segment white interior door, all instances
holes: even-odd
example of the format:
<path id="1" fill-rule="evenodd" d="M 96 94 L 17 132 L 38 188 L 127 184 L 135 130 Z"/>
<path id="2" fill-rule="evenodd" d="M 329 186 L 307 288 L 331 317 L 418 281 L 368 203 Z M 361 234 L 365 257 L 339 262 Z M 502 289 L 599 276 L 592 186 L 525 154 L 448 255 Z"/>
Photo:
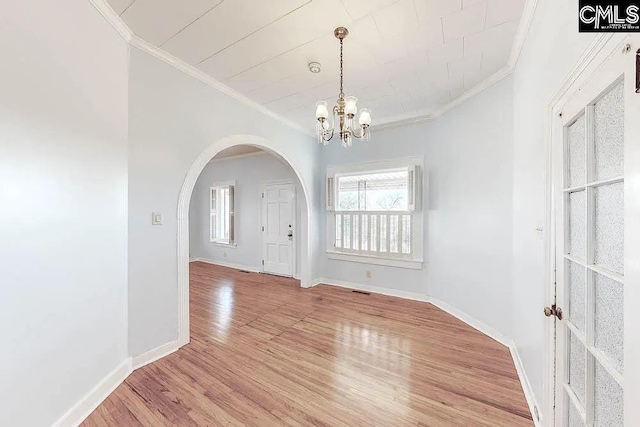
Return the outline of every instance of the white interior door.
<path id="1" fill-rule="evenodd" d="M 630 177 L 639 175 L 638 165 L 626 159 L 633 150 L 637 151 L 640 140 L 637 123 L 640 119 L 640 95 L 636 93 L 636 63 L 637 37 L 628 39 L 635 48 L 627 53 L 621 47 L 599 67 L 562 107 L 562 115 L 556 118 L 556 135 L 563 135 L 554 141 L 556 158 L 563 159 L 555 164 L 554 202 L 556 215 L 556 306 L 563 311 L 561 318 L 556 318 L 555 403 L 555 426 L 624 426 L 625 360 L 625 324 L 629 325 L 624 306 L 630 277 L 627 270 L 632 256 L 639 256 L 637 243 L 625 244 L 628 240 L 638 240 L 638 236 L 629 235 L 633 213 L 628 205 L 631 197 L 637 202 L 638 195 L 632 195 L 627 187 Z"/>
<path id="2" fill-rule="evenodd" d="M 262 196 L 262 218 L 263 272 L 291 277 L 293 276 L 294 256 L 294 211 L 295 207 L 293 183 L 264 185 Z"/>

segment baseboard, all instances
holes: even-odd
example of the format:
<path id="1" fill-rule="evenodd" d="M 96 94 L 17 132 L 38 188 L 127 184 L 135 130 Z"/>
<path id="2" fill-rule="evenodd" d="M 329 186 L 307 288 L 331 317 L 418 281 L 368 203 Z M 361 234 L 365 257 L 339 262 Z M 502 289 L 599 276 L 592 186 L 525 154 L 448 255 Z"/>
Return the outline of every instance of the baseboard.
<path id="1" fill-rule="evenodd" d="M 132 364 L 133 370 L 138 369 L 148 364 L 158 360 L 178 350 L 180 347 L 177 340 L 162 345 L 156 348 L 139 355 L 132 358 Z"/>
<path id="2" fill-rule="evenodd" d="M 447 303 L 432 297 L 430 297 L 428 302 L 457 318 L 473 328 L 479 331 L 507 347 L 510 347 L 511 340 L 507 337 L 493 328 L 487 325 L 464 312 L 454 307 Z"/>
<path id="3" fill-rule="evenodd" d="M 54 427 L 75 427 L 81 424 L 132 372 L 132 358 L 128 358 L 103 379 L 54 424 Z"/>
<path id="4" fill-rule="evenodd" d="M 239 264 L 222 261 L 216 260 L 200 257 L 195 257 L 191 262 L 197 261 L 220 266 L 241 270 L 253 272 L 257 272 L 255 273 L 261 272 L 261 269 L 256 267 Z"/>
<path id="5" fill-rule="evenodd" d="M 323 278 L 318 279 L 314 280 L 311 287 L 321 284 L 345 288 L 349 289 L 358 290 L 390 296 L 413 300 L 417 301 L 428 302 L 429 298 L 426 294 L 422 294 L 380 287 L 333 279 Z"/>
<path id="6" fill-rule="evenodd" d="M 525 371 L 516 345 L 514 341 L 511 341 L 509 347 L 520 382 L 535 425 L 536 427 L 543 426 L 542 421 L 540 418 L 539 406 L 538 406 L 530 383 Z"/>

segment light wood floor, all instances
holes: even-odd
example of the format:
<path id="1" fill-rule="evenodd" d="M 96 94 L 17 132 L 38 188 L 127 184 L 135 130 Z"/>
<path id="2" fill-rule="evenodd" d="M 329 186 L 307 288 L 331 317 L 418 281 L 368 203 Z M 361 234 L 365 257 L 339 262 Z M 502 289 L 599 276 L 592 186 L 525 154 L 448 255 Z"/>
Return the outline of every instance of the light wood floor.
<path id="1" fill-rule="evenodd" d="M 449 426 L 453 425 L 486 426 L 532 426 L 532 420 L 508 349 L 430 304 L 377 295 L 364 295 L 324 285 L 307 290 L 301 289 L 295 280 L 239 271 L 200 263 L 190 263 L 191 343 L 175 353 L 136 371 L 85 421 L 84 426 L 244 425 L 349 426 Z"/>

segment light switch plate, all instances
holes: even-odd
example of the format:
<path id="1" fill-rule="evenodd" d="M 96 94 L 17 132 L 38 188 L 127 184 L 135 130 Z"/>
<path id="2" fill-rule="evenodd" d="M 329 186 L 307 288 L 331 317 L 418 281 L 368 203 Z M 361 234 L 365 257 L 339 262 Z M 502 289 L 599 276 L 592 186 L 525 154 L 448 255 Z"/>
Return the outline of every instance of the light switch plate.
<path id="1" fill-rule="evenodd" d="M 162 214 L 157 212 L 152 212 L 152 225 L 162 225 Z"/>

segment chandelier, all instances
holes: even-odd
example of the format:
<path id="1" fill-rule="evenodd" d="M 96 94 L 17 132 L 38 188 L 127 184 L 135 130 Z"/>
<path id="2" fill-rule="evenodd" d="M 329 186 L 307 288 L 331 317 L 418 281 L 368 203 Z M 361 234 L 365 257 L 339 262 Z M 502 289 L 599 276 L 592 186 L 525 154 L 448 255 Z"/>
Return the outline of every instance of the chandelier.
<path id="1" fill-rule="evenodd" d="M 337 27 L 334 32 L 335 37 L 340 41 L 340 90 L 336 105 L 333 106 L 332 111 L 331 123 L 329 123 L 329 110 L 325 101 L 320 101 L 316 103 L 316 115 L 317 121 L 316 126 L 318 143 L 327 145 L 334 135 L 337 129 L 344 147 L 351 147 L 353 137 L 369 141 L 370 135 L 371 113 L 369 109 L 365 108 L 361 110 L 356 123 L 355 117 L 358 112 L 357 105 L 357 98 L 354 96 L 345 96 L 343 89 L 343 43 L 344 39 L 349 33 L 347 29 L 343 27 Z M 338 127 L 336 130 L 336 123 Z"/>

